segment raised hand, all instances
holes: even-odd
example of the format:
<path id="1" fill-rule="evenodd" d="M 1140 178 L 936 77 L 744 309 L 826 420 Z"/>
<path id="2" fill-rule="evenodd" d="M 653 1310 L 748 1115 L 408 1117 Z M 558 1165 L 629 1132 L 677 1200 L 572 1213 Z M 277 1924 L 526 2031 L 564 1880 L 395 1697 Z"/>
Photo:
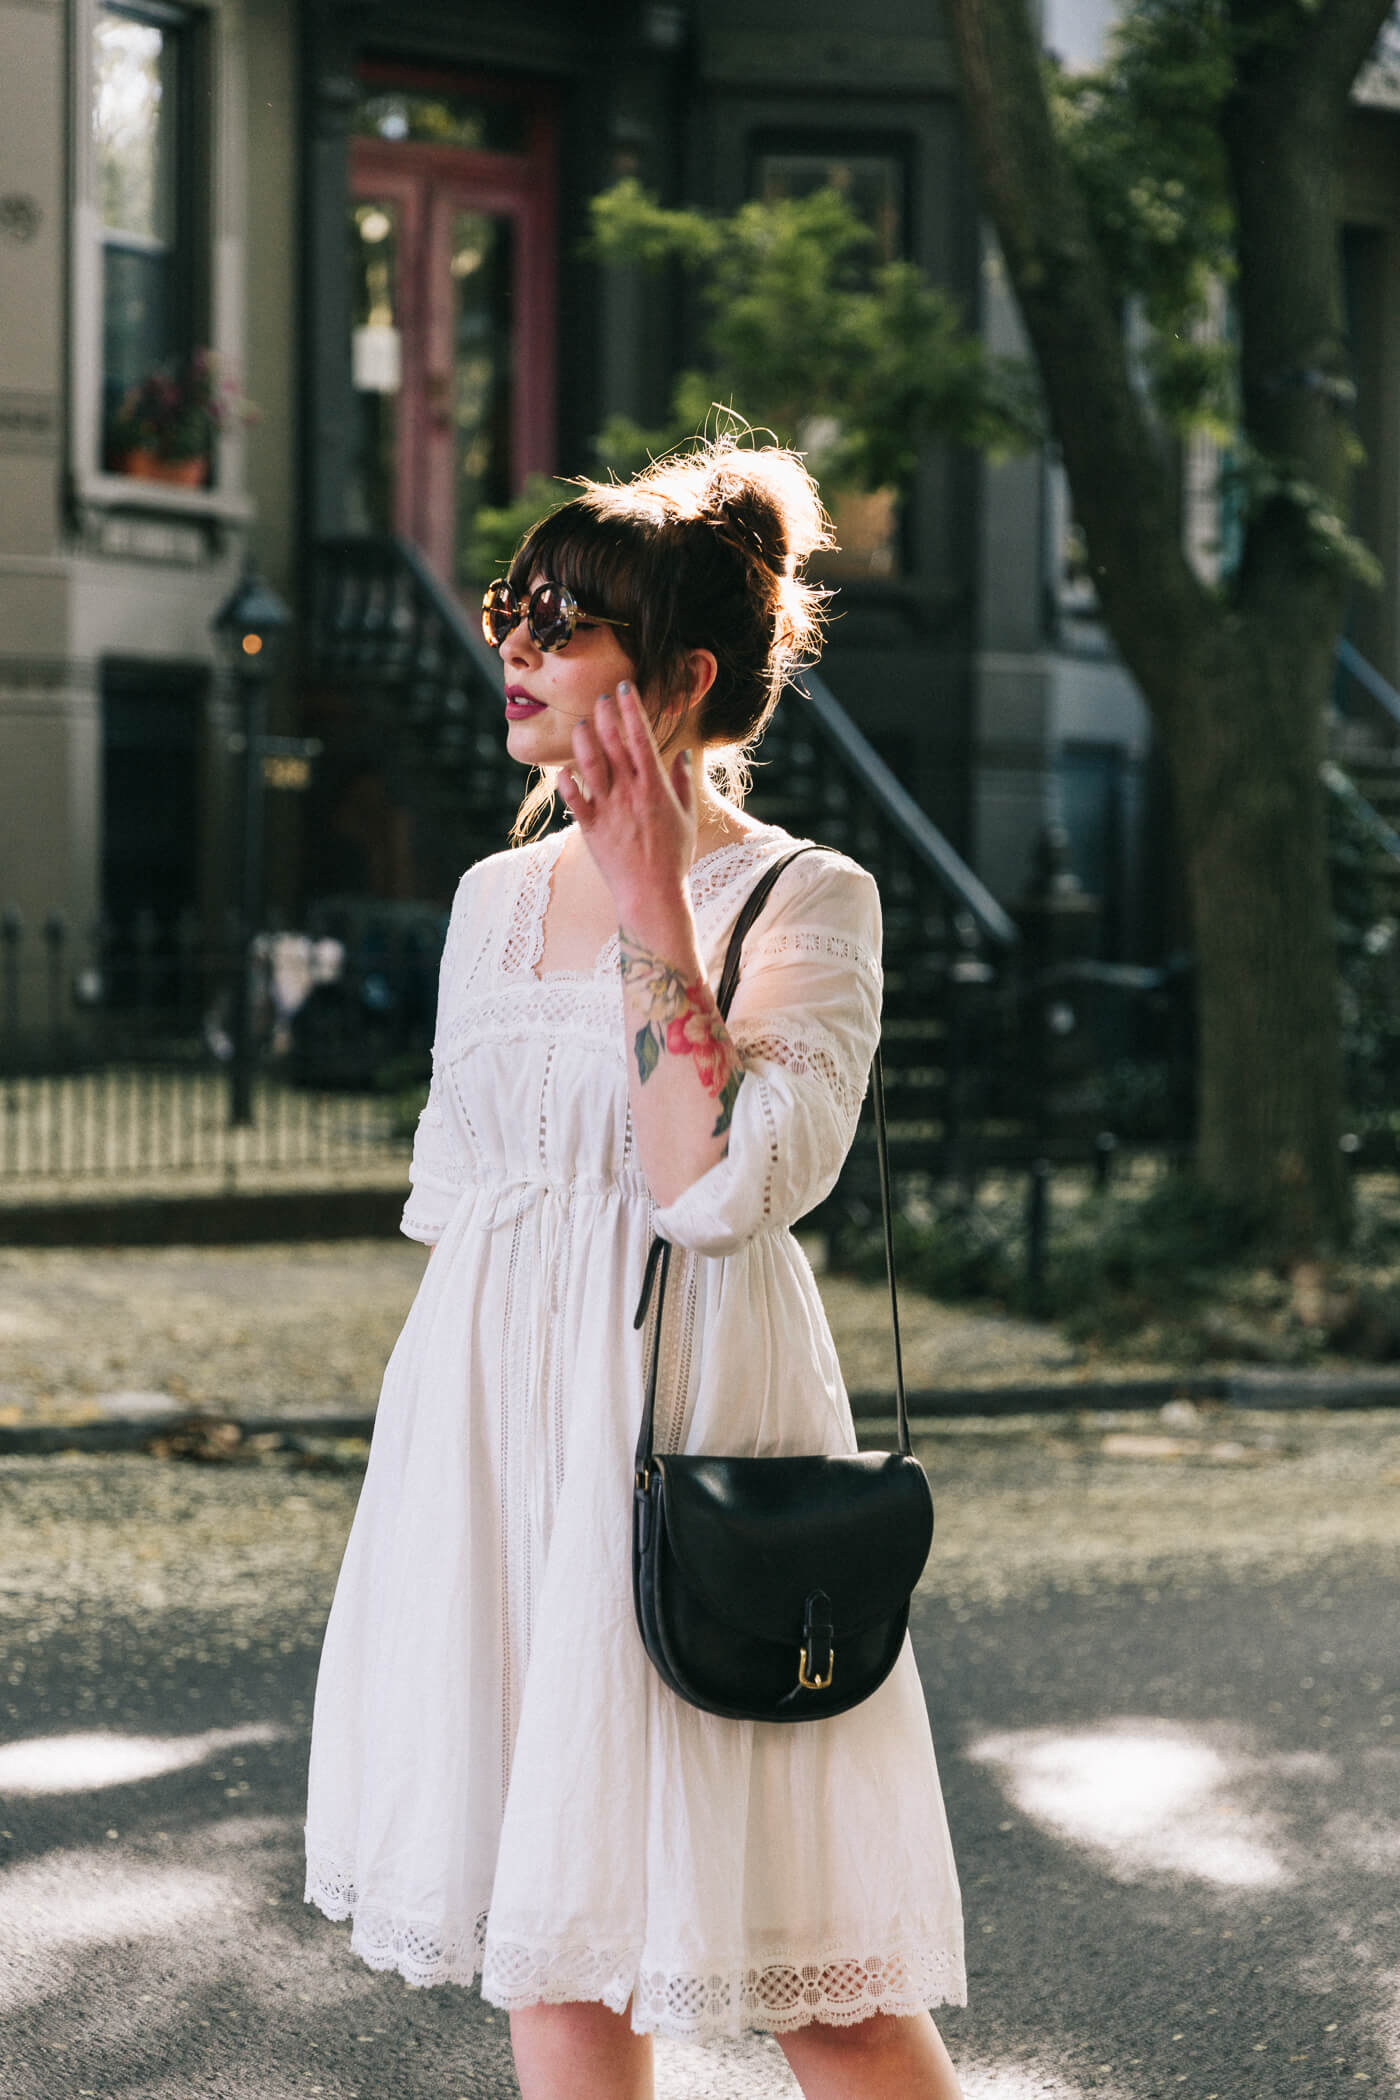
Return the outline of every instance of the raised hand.
<path id="1" fill-rule="evenodd" d="M 697 824 L 696 796 L 689 749 L 678 752 L 667 769 L 633 685 L 624 680 L 613 693 L 602 694 L 590 720 L 578 722 L 572 733 L 573 767 L 562 768 L 556 785 L 617 905 L 620 919 L 630 926 L 653 925 L 659 909 L 663 924 L 684 892 L 685 879 L 694 855 Z"/>

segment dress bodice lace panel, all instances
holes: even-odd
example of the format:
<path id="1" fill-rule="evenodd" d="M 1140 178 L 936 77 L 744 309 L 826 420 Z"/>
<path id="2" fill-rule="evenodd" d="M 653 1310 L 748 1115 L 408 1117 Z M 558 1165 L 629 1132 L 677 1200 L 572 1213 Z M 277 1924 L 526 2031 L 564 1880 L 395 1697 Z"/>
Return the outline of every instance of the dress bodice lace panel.
<path id="1" fill-rule="evenodd" d="M 526 1176 L 617 1175 L 636 1167 L 628 1105 L 623 1002 L 614 937 L 591 970 L 538 974 L 552 869 L 566 833 L 478 862 L 460 884 L 444 954 L 432 1086 L 418 1129 L 404 1230 L 421 1239 L 435 1238 L 464 1188 Z M 828 1189 L 850 1144 L 877 1036 L 881 981 L 879 895 L 869 874 L 842 855 L 825 853 L 800 857 L 780 878 L 747 942 L 728 1026 L 746 1064 L 727 1156 L 668 1212 L 670 1235 L 706 1251 L 706 1243 L 789 1224 Z M 777 827 L 764 828 L 695 862 L 689 884 L 701 954 L 714 984 L 735 919 L 762 868 L 798 843 Z M 513 1057 L 486 1059 L 487 1046 L 512 1045 Z M 725 1192 L 723 1226 L 710 1207 Z"/>

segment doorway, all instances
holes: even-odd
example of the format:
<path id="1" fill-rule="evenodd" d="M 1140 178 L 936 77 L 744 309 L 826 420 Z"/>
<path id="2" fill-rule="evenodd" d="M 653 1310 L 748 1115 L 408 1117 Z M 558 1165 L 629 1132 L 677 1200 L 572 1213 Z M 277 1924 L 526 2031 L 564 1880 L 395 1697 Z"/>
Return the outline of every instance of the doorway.
<path id="1" fill-rule="evenodd" d="M 209 676 L 207 665 L 105 658 L 100 673 L 102 736 L 101 805 L 101 901 L 109 1003 L 117 1007 L 138 996 L 149 1002 L 173 999 L 179 992 L 178 956 L 189 929 L 198 918 L 204 844 L 200 789 Z"/>
<path id="2" fill-rule="evenodd" d="M 351 159 L 348 233 L 352 299 L 352 370 L 357 421 L 349 520 L 356 531 L 401 533 L 418 545 L 444 584 L 469 599 L 485 580 L 474 547 L 479 510 L 509 502 L 530 474 L 552 472 L 554 461 L 556 230 L 556 122 L 552 96 L 542 84 L 377 66 L 364 72 Z"/>

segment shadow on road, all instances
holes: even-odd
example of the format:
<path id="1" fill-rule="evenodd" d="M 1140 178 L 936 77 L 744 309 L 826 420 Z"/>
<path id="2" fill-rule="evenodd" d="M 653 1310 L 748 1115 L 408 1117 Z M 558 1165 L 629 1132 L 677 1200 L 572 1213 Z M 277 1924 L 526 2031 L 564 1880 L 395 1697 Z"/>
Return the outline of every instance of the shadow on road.
<path id="1" fill-rule="evenodd" d="M 965 1892 L 971 2005 L 939 2015 L 973 2100 L 1239 2099 L 1400 2090 L 1395 1542 L 1326 1539 L 1270 1555 L 1270 1522 L 1286 1520 L 1296 1482 L 1256 1475 L 1254 1547 L 1207 1515 L 1191 1553 L 1182 1553 L 1172 1498 L 1206 1508 L 1187 1478 L 1141 1469 L 1139 1534 L 1125 1536 L 1123 1474 L 1102 1485 L 1098 1536 L 1124 1542 L 1091 1558 L 1059 1549 L 1033 1495 L 1093 1498 L 1083 1454 L 1006 1443 L 1003 1454 L 949 1446 L 939 1452 L 940 1541 L 915 1626 Z M 181 1465 L 118 1456 L 0 1461 L 0 1611 L 5 1717 L 0 1754 L 0 1997 L 7 2100 L 291 2100 L 465 2100 L 513 2093 L 506 2020 L 461 1988 L 415 1991 L 350 1955 L 347 1932 L 302 1904 L 301 1827 L 310 1708 L 321 1636 L 359 1476 Z M 771 2042 L 707 2053 L 672 2045 L 658 2059 L 661 2100 L 740 2100 L 795 2091 Z M 973 1507 L 983 1553 L 958 1544 Z"/>

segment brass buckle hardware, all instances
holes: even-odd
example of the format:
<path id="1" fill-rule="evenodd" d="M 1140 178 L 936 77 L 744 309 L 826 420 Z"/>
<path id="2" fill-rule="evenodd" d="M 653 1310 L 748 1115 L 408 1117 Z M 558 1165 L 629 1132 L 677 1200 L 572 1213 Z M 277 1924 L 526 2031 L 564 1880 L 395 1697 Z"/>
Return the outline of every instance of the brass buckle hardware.
<path id="1" fill-rule="evenodd" d="M 635 1486 L 644 1494 L 648 1494 L 650 1487 L 651 1470 L 650 1466 L 644 1466 L 635 1473 Z"/>
<path id="2" fill-rule="evenodd" d="M 818 1691 L 830 1688 L 834 1675 L 834 1647 L 829 1649 L 829 1663 L 826 1675 L 810 1676 L 810 1650 L 805 1644 L 800 1651 L 799 1674 L 799 1683 L 802 1688 Z"/>

